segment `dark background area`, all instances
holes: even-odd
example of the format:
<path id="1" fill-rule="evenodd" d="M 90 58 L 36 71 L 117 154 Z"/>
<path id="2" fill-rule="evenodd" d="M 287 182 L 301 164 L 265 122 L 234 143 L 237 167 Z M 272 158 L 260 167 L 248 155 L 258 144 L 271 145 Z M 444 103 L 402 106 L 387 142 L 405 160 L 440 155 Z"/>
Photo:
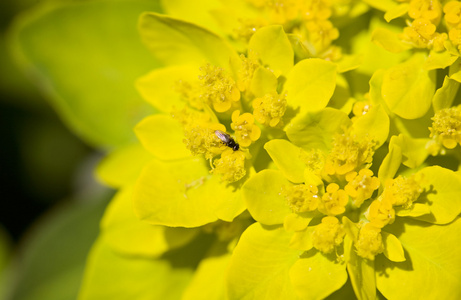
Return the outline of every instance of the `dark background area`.
<path id="1" fill-rule="evenodd" d="M 10 236 L 13 242 L 17 242 L 24 233 L 38 217 L 53 206 L 60 202 L 65 202 L 67 197 L 74 193 L 76 189 L 78 169 L 93 150 L 82 142 L 68 130 L 35 86 L 30 83 L 26 76 L 19 71 L 12 59 L 7 48 L 6 40 L 8 32 L 8 27 L 15 15 L 39 2 L 35 0 L 1 0 L 0 5 L 0 224 Z"/>

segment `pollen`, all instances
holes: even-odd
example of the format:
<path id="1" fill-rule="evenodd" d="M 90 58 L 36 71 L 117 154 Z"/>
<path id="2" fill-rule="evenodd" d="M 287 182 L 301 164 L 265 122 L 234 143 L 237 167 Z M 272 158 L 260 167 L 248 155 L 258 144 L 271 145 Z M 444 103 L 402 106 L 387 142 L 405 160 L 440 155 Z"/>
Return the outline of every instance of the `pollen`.
<path id="1" fill-rule="evenodd" d="M 320 224 L 316 226 L 312 234 L 312 243 L 314 247 L 323 253 L 332 253 L 336 247 L 340 245 L 343 241 L 345 235 L 345 231 L 342 224 L 340 224 L 339 220 L 335 217 L 329 216 L 325 216 L 322 220 Z"/>
<path id="2" fill-rule="evenodd" d="M 287 102 L 284 95 L 280 95 L 276 92 L 272 92 L 274 93 L 269 93 L 260 98 L 253 99 L 253 107 L 254 109 L 253 114 L 256 120 L 260 123 L 267 126 L 274 127 L 282 124 L 281 119 L 285 113 L 287 105 Z"/>
<path id="3" fill-rule="evenodd" d="M 344 175 L 358 169 L 367 163 L 371 163 L 373 156 L 376 144 L 370 137 L 366 136 L 360 138 L 350 134 L 350 130 L 345 133 L 336 135 L 333 140 L 333 146 L 326 160 L 325 167 L 326 174 L 333 175 L 333 174 Z"/>
<path id="4" fill-rule="evenodd" d="M 346 175 L 346 179 L 348 182 L 344 189 L 349 196 L 353 199 L 352 203 L 357 207 L 360 207 L 364 201 L 370 198 L 375 190 L 379 188 L 380 182 L 377 177 L 373 176 L 373 172 L 369 169 L 361 169 L 357 175 L 357 172 L 352 172 Z"/>
<path id="5" fill-rule="evenodd" d="M 231 127 L 235 132 L 235 136 L 238 142 L 242 147 L 246 147 L 250 146 L 252 142 L 258 140 L 261 134 L 261 129 L 254 123 L 255 119 L 251 113 L 245 113 L 241 115 L 239 110 L 237 110 L 232 113 L 232 120 Z"/>
<path id="6" fill-rule="evenodd" d="M 241 151 L 234 151 L 231 149 L 227 149 L 222 153 L 220 158 L 213 161 L 214 167 L 210 172 L 221 175 L 221 180 L 224 182 L 230 183 L 238 181 L 246 175 L 245 162 L 245 154 Z"/>
<path id="7" fill-rule="evenodd" d="M 287 201 L 288 206 L 292 209 L 293 212 L 298 213 L 313 211 L 318 207 L 319 200 L 318 189 L 316 186 L 312 185 L 299 184 L 284 188 L 283 192 Z"/>
<path id="8" fill-rule="evenodd" d="M 385 188 L 383 193 L 384 197 L 389 199 L 393 206 L 401 206 L 404 208 L 410 208 L 412 205 L 418 198 L 423 191 L 423 189 L 414 175 L 408 178 L 400 176 L 394 179 L 391 179 L 386 182 Z"/>
<path id="9" fill-rule="evenodd" d="M 216 112 L 227 112 L 232 106 L 236 107 L 240 99 L 240 92 L 234 80 L 230 76 L 226 74 L 223 68 L 212 66 L 207 64 L 199 70 L 203 73 L 199 76 L 200 84 L 200 99 L 205 103 L 212 106 Z"/>
<path id="10" fill-rule="evenodd" d="M 326 193 L 323 195 L 319 204 L 318 210 L 326 215 L 333 216 L 341 214 L 345 212 L 345 206 L 347 205 L 349 198 L 347 194 L 344 190 L 340 189 L 336 183 L 330 183 L 326 189 Z"/>
<path id="11" fill-rule="evenodd" d="M 359 232 L 358 239 L 355 245 L 358 255 L 369 260 L 374 260 L 375 256 L 380 253 L 384 252 L 384 247 L 381 232 L 381 228 L 375 226 L 371 223 L 366 223 L 361 227 Z"/>
<path id="12" fill-rule="evenodd" d="M 432 119 L 432 127 L 429 128 L 431 132 L 430 137 L 431 137 L 448 149 L 452 149 L 456 147 L 457 144 L 461 144 L 461 104 L 460 106 L 443 109 L 437 112 Z"/>
<path id="13" fill-rule="evenodd" d="M 377 228 L 382 228 L 388 224 L 392 224 L 395 219 L 395 211 L 393 207 L 390 199 L 386 197 L 380 197 L 373 201 L 367 211 L 366 216 L 369 221 Z"/>

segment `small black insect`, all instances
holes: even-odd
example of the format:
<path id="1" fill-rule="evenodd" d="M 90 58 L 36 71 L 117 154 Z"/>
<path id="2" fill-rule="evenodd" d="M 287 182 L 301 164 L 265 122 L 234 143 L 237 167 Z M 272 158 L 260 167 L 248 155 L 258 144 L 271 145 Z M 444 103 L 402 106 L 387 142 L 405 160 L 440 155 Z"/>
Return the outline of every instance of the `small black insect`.
<path id="1" fill-rule="evenodd" d="M 234 150 L 235 151 L 239 150 L 239 144 L 235 142 L 235 141 L 231 136 L 226 133 L 219 130 L 215 130 L 215 133 L 218 138 L 227 146 Z"/>

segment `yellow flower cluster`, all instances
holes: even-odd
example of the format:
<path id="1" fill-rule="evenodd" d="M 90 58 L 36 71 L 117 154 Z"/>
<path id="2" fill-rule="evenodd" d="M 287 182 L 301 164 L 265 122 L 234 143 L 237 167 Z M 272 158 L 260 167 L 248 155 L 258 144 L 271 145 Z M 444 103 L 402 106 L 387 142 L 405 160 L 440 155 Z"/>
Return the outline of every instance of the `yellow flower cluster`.
<path id="1" fill-rule="evenodd" d="M 312 243 L 315 248 L 324 253 L 330 253 L 334 251 L 335 247 L 339 246 L 343 241 L 345 234 L 343 226 L 336 217 L 330 216 L 325 216 L 320 224 L 316 226 L 312 234 Z"/>
<path id="2" fill-rule="evenodd" d="M 250 146 L 252 142 L 258 140 L 261 134 L 261 129 L 254 123 L 255 119 L 253 115 L 249 113 L 245 113 L 241 115 L 239 110 L 235 110 L 232 115 L 232 120 L 231 127 L 235 132 L 235 134 L 237 141 L 241 146 L 246 147 Z"/>
<path id="3" fill-rule="evenodd" d="M 432 119 L 432 127 L 429 128 L 431 132 L 430 136 L 435 140 L 436 145 L 443 145 L 446 149 L 451 149 L 456 148 L 457 144 L 461 144 L 461 104 L 460 106 L 443 109 L 438 111 Z M 431 154 L 436 155 L 439 151 L 441 147 L 433 147 L 432 146 L 433 150 Z"/>
<path id="4" fill-rule="evenodd" d="M 221 154 L 221 158 L 217 159 L 213 162 L 214 167 L 211 171 L 212 173 L 221 175 L 222 180 L 229 183 L 238 181 L 246 175 L 245 162 L 245 154 L 241 151 L 234 151 L 231 149 L 227 149 Z"/>
<path id="5" fill-rule="evenodd" d="M 349 130 L 345 133 L 335 135 L 333 142 L 333 147 L 328 156 L 325 163 L 325 170 L 328 175 L 344 175 L 352 171 L 357 170 L 364 164 L 371 163 L 374 152 L 374 149 L 376 145 L 371 138 L 365 137 L 359 137 L 352 135 Z"/>
<path id="6" fill-rule="evenodd" d="M 287 201 L 288 206 L 296 213 L 301 213 L 310 211 L 314 211 L 318 207 L 319 201 L 318 189 L 316 186 L 312 185 L 299 184 L 284 188 L 284 194 Z"/>
<path id="7" fill-rule="evenodd" d="M 380 182 L 378 178 L 373 176 L 373 172 L 369 169 L 362 169 L 358 172 L 352 172 L 346 175 L 346 179 L 348 182 L 344 189 L 349 196 L 353 199 L 353 203 L 356 207 L 360 207 L 365 200 L 370 198 L 375 190 L 380 187 Z"/>
<path id="8" fill-rule="evenodd" d="M 370 260 L 374 260 L 374 257 L 378 254 L 384 252 L 384 247 L 381 232 L 381 228 L 375 226 L 371 223 L 364 223 L 360 229 L 357 241 L 355 244 L 357 250 L 357 254 L 362 257 L 366 258 Z"/>
<path id="9" fill-rule="evenodd" d="M 287 105 L 287 102 L 284 95 L 280 95 L 276 92 L 266 94 L 262 97 L 254 99 L 253 102 L 253 113 L 255 118 L 258 122 L 267 126 L 274 127 L 278 125 L 282 125 L 281 119 L 285 113 Z"/>
<path id="10" fill-rule="evenodd" d="M 334 183 L 330 183 L 326 189 L 326 193 L 322 197 L 321 201 L 320 201 L 318 210 L 326 215 L 333 216 L 341 214 L 345 212 L 345 207 L 349 200 L 347 193 L 342 189 L 340 189 L 338 184 Z"/>
<path id="11" fill-rule="evenodd" d="M 461 50 L 461 1 L 450 1 L 446 3 L 442 10 L 442 3 L 438 0 L 410 0 L 408 14 L 413 21 L 409 22 L 409 26 L 405 28 L 401 36 L 402 40 L 417 48 L 427 48 L 438 52 L 445 50 L 444 42 L 449 39 L 454 46 Z M 442 14 L 444 14 L 444 18 L 448 33 L 441 33 L 437 32 L 437 28 L 442 18 Z"/>

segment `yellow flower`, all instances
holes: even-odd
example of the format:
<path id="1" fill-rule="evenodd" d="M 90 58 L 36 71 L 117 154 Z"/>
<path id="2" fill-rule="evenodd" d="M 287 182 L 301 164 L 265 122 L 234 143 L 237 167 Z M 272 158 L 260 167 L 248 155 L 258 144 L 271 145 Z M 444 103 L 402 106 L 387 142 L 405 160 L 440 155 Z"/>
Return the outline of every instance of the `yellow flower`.
<path id="1" fill-rule="evenodd" d="M 306 35 L 309 43 L 314 47 L 317 53 L 321 53 L 327 49 L 331 45 L 332 41 L 337 39 L 339 37 L 339 33 L 338 29 L 334 27 L 332 23 L 328 20 L 315 20 L 306 22 L 305 26 L 307 31 Z"/>
<path id="2" fill-rule="evenodd" d="M 435 25 L 439 24 L 442 14 L 442 6 L 439 0 L 411 0 L 408 13 L 409 16 L 414 19 L 418 19 L 422 18 L 427 20 Z"/>
<path id="3" fill-rule="evenodd" d="M 204 65 L 206 66 L 200 68 L 203 74 L 199 76 L 200 84 L 200 99 L 205 103 L 213 106 L 216 112 L 226 112 L 240 100 L 240 92 L 234 80 L 224 72 L 223 68 L 212 66 L 209 64 Z"/>
<path id="4" fill-rule="evenodd" d="M 312 234 L 312 243 L 315 248 L 324 253 L 330 253 L 334 251 L 335 247 L 339 246 L 343 241 L 345 233 L 343 226 L 336 217 L 327 216 L 322 219 L 322 222 L 316 226 Z"/>
<path id="5" fill-rule="evenodd" d="M 318 188 L 316 186 L 312 185 L 298 184 L 300 185 L 294 185 L 284 189 L 284 193 L 289 207 L 296 213 L 300 213 L 310 211 L 317 209 L 319 202 Z"/>
<path id="6" fill-rule="evenodd" d="M 350 134 L 350 131 L 343 134 L 338 134 L 334 137 L 333 146 L 326 160 L 325 167 L 326 173 L 330 175 L 336 174 L 340 175 L 344 175 L 359 168 L 364 164 L 371 163 L 374 152 L 374 148 L 376 144 L 370 137 L 363 137 L 359 138 Z"/>
<path id="7" fill-rule="evenodd" d="M 241 115 L 239 110 L 235 110 L 232 115 L 232 119 L 231 128 L 235 131 L 235 135 L 238 143 L 243 147 L 247 147 L 251 145 L 251 143 L 259 139 L 261 132 L 260 128 L 254 124 L 254 116 L 250 113 L 245 113 Z"/>
<path id="8" fill-rule="evenodd" d="M 461 2 L 457 1 L 451 1 L 447 3 L 446 3 L 443 9 L 443 11 L 445 14 L 444 18 L 446 22 L 448 29 L 456 28 L 461 26 Z"/>
<path id="9" fill-rule="evenodd" d="M 359 208 L 365 200 L 370 198 L 375 190 L 380 187 L 380 182 L 378 178 L 373 176 L 373 172 L 369 169 L 361 169 L 358 174 L 356 172 L 352 172 L 346 175 L 346 179 L 348 182 L 344 189 L 349 196 L 353 199 L 353 204 Z"/>
<path id="10" fill-rule="evenodd" d="M 239 180 L 246 175 L 245 164 L 245 154 L 241 151 L 234 151 L 231 149 L 227 149 L 222 153 L 220 158 L 213 161 L 214 167 L 211 171 L 212 173 L 221 175 L 221 180 L 225 182 L 231 183 Z"/>
<path id="11" fill-rule="evenodd" d="M 431 132 L 430 137 L 434 138 L 438 142 L 439 142 L 445 147 L 449 149 L 455 148 L 457 144 L 461 144 L 461 104 L 460 106 L 443 109 L 438 111 L 432 119 L 432 127 L 429 128 Z"/>
<path id="12" fill-rule="evenodd" d="M 375 256 L 380 253 L 384 252 L 384 247 L 381 234 L 381 228 L 374 225 L 376 224 L 369 223 L 365 223 L 360 229 L 357 242 L 354 244 L 357 250 L 357 254 L 362 257 L 370 260 L 374 260 Z"/>
<path id="13" fill-rule="evenodd" d="M 394 222 L 395 218 L 395 211 L 389 199 L 385 197 L 381 197 L 378 199 L 373 201 L 368 209 L 368 211 L 366 214 L 367 219 L 376 227 L 381 228 L 385 226 Z"/>
<path id="14" fill-rule="evenodd" d="M 436 38 L 440 34 L 436 32 L 436 26 L 427 19 L 421 18 L 415 20 L 411 23 L 409 27 L 405 27 L 401 38 L 405 41 L 411 44 L 416 48 L 429 48 L 432 43 L 432 39 Z"/>
<path id="15" fill-rule="evenodd" d="M 281 119 L 285 113 L 287 104 L 287 102 L 284 95 L 280 95 L 275 92 L 269 93 L 260 98 L 253 99 L 253 114 L 256 120 L 260 123 L 267 126 L 274 127 L 281 124 Z"/>
<path id="16" fill-rule="evenodd" d="M 327 215 L 337 215 L 341 214 L 345 212 L 345 206 L 347 205 L 349 198 L 347 194 L 344 190 L 340 189 L 336 183 L 330 183 L 326 189 L 326 193 L 323 195 L 319 205 L 319 211 Z"/>
<path id="17" fill-rule="evenodd" d="M 400 176 L 394 179 L 390 179 L 386 182 L 386 186 L 382 196 L 388 199 L 393 206 L 401 206 L 405 208 L 410 208 L 412 205 L 418 198 L 423 191 L 423 189 L 418 182 L 414 176 L 407 178 Z"/>

